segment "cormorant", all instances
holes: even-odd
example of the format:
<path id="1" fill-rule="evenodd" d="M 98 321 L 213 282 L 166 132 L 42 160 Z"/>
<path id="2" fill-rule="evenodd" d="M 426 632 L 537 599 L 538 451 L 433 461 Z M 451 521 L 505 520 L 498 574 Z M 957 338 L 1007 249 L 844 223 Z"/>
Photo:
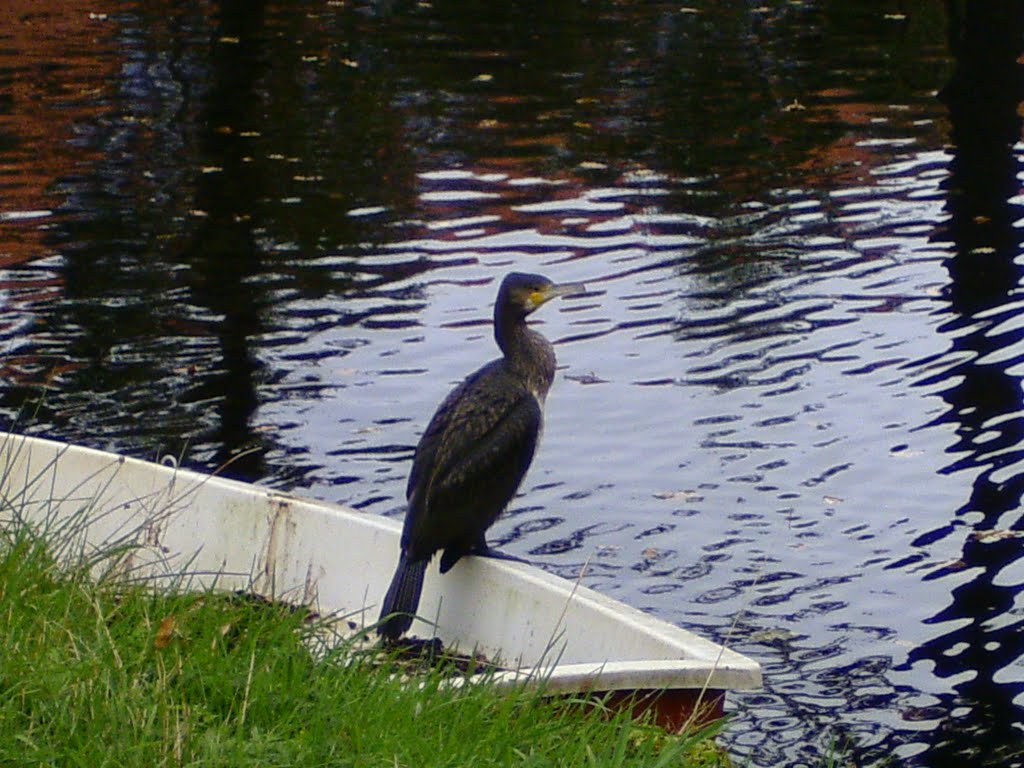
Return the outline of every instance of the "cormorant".
<path id="1" fill-rule="evenodd" d="M 490 362 L 466 378 L 441 403 L 417 445 L 406 490 L 407 502 L 399 562 L 382 606 L 377 632 L 388 640 L 395 640 L 410 627 L 420 599 L 425 570 L 434 554 L 443 549 L 439 572 L 446 573 L 464 554 L 503 557 L 489 548 L 484 535 L 513 498 L 532 460 L 542 428 L 542 406 L 555 374 L 556 360 L 552 345 L 539 333 L 527 327 L 526 317 L 549 300 L 585 289 L 581 284 L 556 284 L 541 275 L 509 273 L 500 286 L 494 310 L 494 336 L 504 356 Z"/>

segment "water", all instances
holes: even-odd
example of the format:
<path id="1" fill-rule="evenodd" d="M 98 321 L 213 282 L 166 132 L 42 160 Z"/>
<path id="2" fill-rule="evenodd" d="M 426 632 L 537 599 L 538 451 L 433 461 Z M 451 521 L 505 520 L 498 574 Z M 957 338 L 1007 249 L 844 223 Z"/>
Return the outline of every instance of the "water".
<path id="1" fill-rule="evenodd" d="M 493 530 L 494 542 L 541 565 L 659 616 L 736 647 L 764 664 L 765 690 L 733 696 L 724 744 L 755 767 L 817 765 L 839 744 L 857 764 L 1024 765 L 1024 575 L 1021 238 L 1021 21 L 1012 4 L 797 2 L 766 4 L 560 3 L 94 3 L 86 12 L 43 0 L 11 0 L 0 19 L 0 415 L 25 430 L 148 458 L 174 452 L 187 464 L 264 483 L 399 516 L 412 448 L 437 402 L 461 376 L 496 354 L 488 319 L 498 280 L 510 269 L 538 270 L 559 281 L 586 280 L 590 293 L 544 307 L 535 322 L 556 344 L 561 367 L 548 402 L 546 436 L 520 497 Z"/>

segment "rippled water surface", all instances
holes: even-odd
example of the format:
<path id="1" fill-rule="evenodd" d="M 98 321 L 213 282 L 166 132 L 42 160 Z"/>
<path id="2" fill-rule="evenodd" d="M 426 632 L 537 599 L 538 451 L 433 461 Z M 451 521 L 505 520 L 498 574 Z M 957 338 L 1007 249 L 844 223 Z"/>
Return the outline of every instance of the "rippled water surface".
<path id="1" fill-rule="evenodd" d="M 433 409 L 454 382 L 495 354 L 489 319 L 498 281 L 513 268 L 588 283 L 588 294 L 546 306 L 535 325 L 555 342 L 561 367 L 548 402 L 545 439 L 520 497 L 492 532 L 504 548 L 645 610 L 733 646 L 764 664 L 765 689 L 730 697 L 734 717 L 721 739 L 754 767 L 816 765 L 838 744 L 856 764 L 1024 765 L 1024 462 L 1022 230 L 1024 22 L 1014 4 L 855 2 L 714 3 L 232 2 L 94 2 L 87 11 L 44 0 L 11 0 L 0 13 L 0 419 L 28 431 L 149 458 L 169 451 L 206 470 L 230 461 L 235 475 L 397 517 L 413 447 Z"/>

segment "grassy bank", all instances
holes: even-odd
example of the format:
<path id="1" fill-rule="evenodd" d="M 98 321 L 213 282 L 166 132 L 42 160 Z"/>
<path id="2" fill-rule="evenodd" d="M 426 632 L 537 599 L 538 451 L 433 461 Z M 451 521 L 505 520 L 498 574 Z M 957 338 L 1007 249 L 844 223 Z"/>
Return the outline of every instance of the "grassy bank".
<path id="1" fill-rule="evenodd" d="M 1 765 L 162 766 L 496 766 L 687 766 L 709 768 L 729 765 L 709 733 L 675 737 L 618 716 L 608 717 L 588 705 L 565 706 L 528 691 L 500 692 L 485 683 L 453 688 L 440 672 L 426 672 L 416 686 L 404 681 L 398 664 L 341 646 L 323 653 L 310 650 L 323 635 L 323 620 L 283 606 L 210 593 L 193 594 L 90 578 L 90 567 L 54 563 L 55 543 L 17 523 L 0 523 L 0 761 Z"/>

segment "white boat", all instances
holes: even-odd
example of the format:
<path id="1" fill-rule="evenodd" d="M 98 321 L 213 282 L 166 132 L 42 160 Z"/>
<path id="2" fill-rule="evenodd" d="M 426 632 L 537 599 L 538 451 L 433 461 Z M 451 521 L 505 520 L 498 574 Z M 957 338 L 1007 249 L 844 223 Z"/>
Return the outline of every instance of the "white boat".
<path id="1" fill-rule="evenodd" d="M 0 521 L 17 515 L 37 525 L 53 527 L 72 519 L 87 551 L 130 542 L 119 566 L 135 576 L 183 584 L 196 589 L 246 590 L 268 598 L 309 605 L 322 614 L 342 615 L 360 627 L 373 624 L 398 556 L 400 523 L 326 502 L 297 497 L 266 488 L 78 446 L 0 432 Z M 502 664 L 498 684 L 542 681 L 549 694 L 603 693 L 641 709 L 653 708 L 662 724 L 675 729 L 697 711 L 703 719 L 722 715 L 725 691 L 757 689 L 761 683 L 761 666 L 747 657 L 590 590 L 526 564 L 468 556 L 441 578 L 436 561 L 428 572 L 419 612 L 431 621 L 415 621 L 410 634 L 441 639 L 446 648 L 481 654 Z"/>

